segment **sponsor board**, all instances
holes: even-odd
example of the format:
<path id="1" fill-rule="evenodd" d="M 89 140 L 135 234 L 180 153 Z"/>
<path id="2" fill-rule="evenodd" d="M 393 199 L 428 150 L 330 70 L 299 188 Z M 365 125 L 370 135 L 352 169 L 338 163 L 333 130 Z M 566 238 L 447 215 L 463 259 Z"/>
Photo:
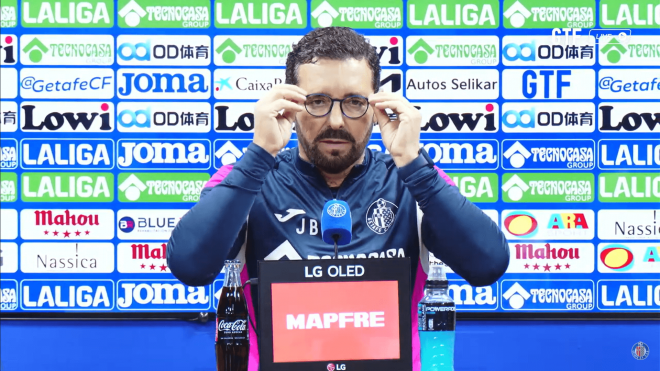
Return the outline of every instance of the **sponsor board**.
<path id="1" fill-rule="evenodd" d="M 22 98 L 33 99 L 108 99 L 114 97 L 114 70 L 107 68 L 79 68 L 75 69 L 67 68 L 22 68 L 20 74 L 20 93 Z"/>
<path id="2" fill-rule="evenodd" d="M 117 69 L 117 96 L 121 99 L 206 99 L 210 98 L 210 88 L 211 72 L 207 69 Z"/>
<path id="3" fill-rule="evenodd" d="M 588 311 L 594 309 L 595 293 L 595 286 L 593 280 L 573 280 L 563 279 L 541 280 L 501 280 L 501 306 L 503 310 L 536 311 Z"/>
<path id="4" fill-rule="evenodd" d="M 209 122 L 211 111 L 210 103 L 200 102 L 189 102 L 185 103 L 175 102 L 120 102 L 117 108 L 117 127 L 119 132 L 134 132 L 138 133 L 145 132 L 168 133 L 205 133 L 209 132 L 211 128 Z"/>
<path id="5" fill-rule="evenodd" d="M 406 41 L 407 49 L 406 53 L 407 59 L 406 61 L 408 66 L 497 66 L 499 62 L 499 38 L 496 36 L 407 36 Z"/>
<path id="6" fill-rule="evenodd" d="M 462 195 L 472 202 L 497 202 L 498 198 L 498 175 L 495 173 L 453 173 L 445 173 L 449 176 L 459 189 Z"/>
<path id="7" fill-rule="evenodd" d="M 643 202 L 660 203 L 660 173 L 624 173 L 618 172 L 616 173 L 603 173 L 599 174 L 599 202 Z"/>
<path id="8" fill-rule="evenodd" d="M 504 132 L 519 133 L 590 133 L 595 131 L 595 127 L 594 123 L 596 110 L 594 103 L 543 103 L 539 102 L 534 104 L 526 103 L 504 103 L 502 110 L 502 128 Z"/>
<path id="9" fill-rule="evenodd" d="M 210 167 L 210 160 L 211 142 L 207 139 L 143 139 L 137 140 L 123 139 L 117 140 L 117 165 L 119 169 L 124 170 L 208 170 Z"/>
<path id="10" fill-rule="evenodd" d="M 17 131 L 18 125 L 17 119 L 17 115 L 18 107 L 16 102 L 8 101 L 0 101 L 0 132 L 13 132 Z"/>
<path id="11" fill-rule="evenodd" d="M 41 242 L 37 243 L 25 243 L 21 244 L 21 271 L 25 273 L 112 273 L 114 270 L 114 245 L 111 243 L 48 243 Z"/>
<path id="12" fill-rule="evenodd" d="M 0 27 L 4 29 L 7 28 L 11 28 L 16 27 L 17 23 L 17 0 L 3 0 L 2 4 L 0 4 L 0 12 L 1 16 Z"/>
<path id="13" fill-rule="evenodd" d="M 199 195 L 204 185 L 210 178 L 208 173 L 184 173 L 180 172 L 174 173 L 128 173 L 124 172 L 120 174 L 117 182 L 119 194 L 118 198 L 120 202 L 195 202 L 199 201 Z"/>
<path id="14" fill-rule="evenodd" d="M 499 294 L 497 282 L 489 286 L 475 287 L 470 285 L 467 281 L 460 279 L 449 279 L 448 293 L 456 305 L 456 311 L 476 311 L 495 310 L 498 306 L 497 299 Z"/>
<path id="15" fill-rule="evenodd" d="M 502 210 L 502 229 L 507 239 L 513 240 L 518 239 L 543 240 L 590 240 L 594 238 L 595 219 L 593 210 L 570 210 L 565 210 Z"/>
<path id="16" fill-rule="evenodd" d="M 16 243 L 6 242 L 0 242 L 0 274 L 8 274 L 17 272 L 18 268 L 18 247 Z"/>
<path id="17" fill-rule="evenodd" d="M 660 25 L 660 5 L 654 0 L 599 0 L 600 10 L 600 26 L 604 28 L 653 28 L 657 29 Z"/>
<path id="18" fill-rule="evenodd" d="M 660 48 L 660 36 L 632 35 L 626 37 L 625 42 L 620 41 L 620 37 L 616 36 L 603 36 L 599 41 L 599 64 L 605 66 L 656 66 L 660 65 L 660 54 L 657 49 Z"/>
<path id="19" fill-rule="evenodd" d="M 595 98 L 595 70 L 591 69 L 504 69 L 502 73 L 502 80 L 507 81 L 507 85 L 502 90 L 502 97 L 506 99 L 528 99 L 532 100 L 547 99 L 591 99 Z"/>
<path id="20" fill-rule="evenodd" d="M 0 169 L 5 170 L 10 170 L 18 168 L 18 158 L 19 154 L 18 147 L 18 143 L 16 139 L 10 138 L 0 138 Z"/>
<path id="21" fill-rule="evenodd" d="M 553 203 L 576 203 L 593 202 L 595 190 L 594 177 L 593 173 L 573 172 L 571 173 L 507 173 L 503 174 L 502 183 L 502 197 L 504 202 L 530 202 Z"/>
<path id="22" fill-rule="evenodd" d="M 604 170 L 660 170 L 660 140 L 648 139 L 629 139 L 625 140 L 619 139 L 604 139 L 599 141 L 599 169 Z"/>
<path id="23" fill-rule="evenodd" d="M 660 210 L 656 209 L 634 210 L 598 210 L 598 238 L 602 240 L 656 240 L 660 239 Z"/>
<path id="24" fill-rule="evenodd" d="M 502 61 L 505 66 L 591 66 L 595 65 L 595 38 L 592 36 L 583 36 L 578 39 L 574 40 L 572 44 L 557 44 L 554 40 L 556 36 L 533 36 L 504 36 L 502 43 Z"/>
<path id="25" fill-rule="evenodd" d="M 660 241 L 645 243 L 602 243 L 598 245 L 598 271 L 602 273 L 653 273 L 660 274 Z"/>
<path id="26" fill-rule="evenodd" d="M 215 36 L 213 40 L 214 62 L 216 66 L 229 66 L 233 65 L 246 66 L 282 66 L 286 64 L 287 55 L 292 49 L 292 45 L 298 42 L 302 36 L 270 35 L 248 36 L 224 36 Z"/>
<path id="27" fill-rule="evenodd" d="M 464 28 L 493 29 L 499 27 L 499 18 L 500 6 L 499 1 L 493 0 L 485 0 L 473 1 L 466 3 L 461 1 L 451 0 L 440 3 L 436 1 L 428 0 L 410 0 L 406 2 L 408 6 L 407 11 L 408 16 L 407 23 L 408 27 L 413 29 L 417 28 L 448 29 Z"/>
<path id="28" fill-rule="evenodd" d="M 593 28 L 595 24 L 596 2 L 593 0 L 574 0 L 570 2 L 553 2 L 549 3 L 542 0 L 505 0 L 503 4 L 503 22 L 505 28 Z"/>
<path id="29" fill-rule="evenodd" d="M 92 2 L 83 0 L 62 0 L 58 1 L 50 0 L 23 0 L 21 10 L 22 18 L 21 22 L 23 27 L 30 28 L 48 28 L 52 27 L 59 28 L 111 28 L 114 24 L 114 2 L 111 0 L 97 0 Z"/>
<path id="30" fill-rule="evenodd" d="M 409 69 L 406 73 L 406 86 L 405 84 L 406 96 L 408 99 L 419 100 L 438 99 L 447 100 L 470 100 L 481 99 L 490 100 L 499 98 L 499 86 L 500 80 L 499 71 L 495 69 L 442 69 L 438 70 L 420 69 Z"/>
<path id="31" fill-rule="evenodd" d="M 55 139 L 39 138 L 21 139 L 20 145 L 21 151 L 21 168 L 32 170 L 109 170 L 113 168 L 115 155 L 114 141 L 110 139 L 93 139 L 61 138 Z"/>
<path id="32" fill-rule="evenodd" d="M 335 27 L 347 27 L 365 29 L 397 29 L 402 28 L 403 20 L 403 4 L 402 0 L 395 0 L 361 1 L 358 7 L 355 1 L 345 0 L 312 0 L 310 4 L 311 14 L 311 25 L 313 28 L 334 26 Z"/>
<path id="33" fill-rule="evenodd" d="M 216 102 L 214 106 L 214 130 L 217 132 L 235 132 L 239 133 L 246 132 L 254 132 L 254 112 L 255 103 L 221 102 Z"/>
<path id="34" fill-rule="evenodd" d="M 213 282 L 212 289 L 214 294 L 213 297 L 213 307 L 217 312 L 217 309 L 220 297 L 221 292 L 224 282 L 224 273 L 220 273 L 217 279 Z M 223 269 L 224 271 L 224 266 Z"/>
<path id="35" fill-rule="evenodd" d="M 219 169 L 223 166 L 232 164 L 239 160 L 246 151 L 250 143 L 252 143 L 252 139 L 240 139 L 224 138 L 215 140 L 213 145 L 214 151 L 214 168 Z M 287 150 L 298 145 L 297 139 L 291 139 L 281 151 Z"/>
<path id="36" fill-rule="evenodd" d="M 420 147 L 424 148 L 437 166 L 446 171 L 463 170 L 496 170 L 499 166 L 499 144 L 497 140 L 489 140 L 485 139 L 481 140 L 462 139 L 454 140 L 438 140 L 420 139 Z M 380 140 L 376 141 L 371 140 L 368 145 L 368 148 L 375 151 L 389 153 Z"/>
<path id="37" fill-rule="evenodd" d="M 109 132 L 113 131 L 113 127 L 114 105 L 110 102 L 87 102 L 83 101 L 71 102 L 28 102 L 21 102 L 21 114 L 20 119 L 22 132 L 38 131 L 46 133 L 55 131 L 62 132 Z"/>
<path id="38" fill-rule="evenodd" d="M 21 200 L 25 202 L 112 202 L 114 199 L 114 176 L 112 173 L 48 172 L 24 172 L 21 179 L 22 193 Z"/>
<path id="39" fill-rule="evenodd" d="M 598 96 L 602 99 L 647 99 L 660 100 L 660 69 L 600 69 L 598 77 Z"/>
<path id="40" fill-rule="evenodd" d="M 177 280 L 117 280 L 117 308 L 122 311 L 202 311 L 207 310 L 211 307 L 210 296 L 210 285 L 195 287 L 190 287 L 183 284 Z"/>
<path id="41" fill-rule="evenodd" d="M 4 67 L 0 69 L 0 80 L 4 82 L 0 86 L 0 96 L 4 99 L 15 99 L 18 95 L 18 74 L 17 69 Z"/>
<path id="42" fill-rule="evenodd" d="M 18 309 L 19 301 L 19 294 L 18 283 L 16 280 L 6 279 L 2 279 L 0 282 L 0 310 L 5 311 L 9 311 Z"/>
<path id="43" fill-rule="evenodd" d="M 201 29 L 210 27 L 210 5 L 208 1 L 200 0 L 187 0 L 184 2 L 177 0 L 119 0 L 117 5 L 118 13 L 117 23 L 120 28 L 196 28 Z"/>
<path id="44" fill-rule="evenodd" d="M 598 105 L 599 113 L 598 117 L 599 123 L 599 131 L 604 132 L 631 133 L 629 132 L 642 133 L 646 133 L 651 132 L 656 133 L 660 133 L 660 110 L 657 103 L 651 103 L 637 102 L 633 103 L 627 102 L 605 102 Z"/>
<path id="45" fill-rule="evenodd" d="M 114 238 L 114 210 L 87 209 L 23 209 L 20 214 L 21 218 L 21 238 L 28 240 L 106 240 Z"/>
<path id="46" fill-rule="evenodd" d="M 626 311 L 652 311 L 656 312 L 660 310 L 660 280 L 656 279 L 621 279 L 617 280 L 611 279 L 606 279 L 597 281 L 599 297 L 598 304 L 598 309 L 603 310 Z"/>
<path id="47" fill-rule="evenodd" d="M 230 69 L 222 68 L 215 70 L 213 79 L 214 85 L 214 98 L 219 99 L 260 99 L 266 92 L 271 90 L 276 85 L 283 84 L 285 80 L 285 69 Z"/>
<path id="48" fill-rule="evenodd" d="M 0 209 L 0 239 L 5 240 L 15 240 L 18 236 L 18 214 L 17 210 L 13 209 L 6 209 L 2 208 L 4 209 Z"/>
<path id="49" fill-rule="evenodd" d="M 502 141 L 502 167 L 507 170 L 592 170 L 595 166 L 595 142 L 590 139 L 507 139 Z"/>
<path id="50" fill-rule="evenodd" d="M 5 202 L 15 202 L 18 198 L 18 182 L 16 173 L 8 172 L 0 172 L 0 201 L 4 203 Z"/>
<path id="51" fill-rule="evenodd" d="M 117 237 L 122 240 L 169 240 L 172 232 L 179 220 L 189 210 L 185 209 L 163 209 L 155 210 L 123 209 L 117 211 Z"/>
<path id="52" fill-rule="evenodd" d="M 134 242 L 132 243 L 119 243 L 117 246 L 117 271 L 121 273 L 171 273 L 167 265 L 166 256 L 167 242 Z"/>
<path id="53" fill-rule="evenodd" d="M 594 245 L 590 243 L 546 243 L 509 243 L 510 255 L 510 261 L 506 273 L 592 273 L 594 269 Z"/>
<path id="54" fill-rule="evenodd" d="M 426 132 L 461 133 L 494 133 L 498 131 L 499 127 L 499 107 L 497 103 L 417 103 L 413 102 L 413 104 L 420 112 L 422 116 L 421 131 Z"/>
<path id="55" fill-rule="evenodd" d="M 57 35 L 41 34 L 37 35 L 23 35 L 20 39 L 20 60 L 23 65 L 95 65 L 108 66 L 113 64 L 114 60 L 114 39 L 112 35 L 65 35 L 61 34 Z"/>
<path id="56" fill-rule="evenodd" d="M 379 58 L 381 67 L 385 67 L 398 66 L 402 65 L 403 55 L 405 50 L 402 36 L 373 36 L 367 35 L 365 37 L 375 50 Z"/>
<path id="57" fill-rule="evenodd" d="M 111 279 L 23 279 L 20 284 L 21 298 L 21 309 L 27 311 L 108 311 L 113 309 L 115 304 L 114 283 Z"/>
<path id="58" fill-rule="evenodd" d="M 117 64 L 122 65 L 155 66 L 208 66 L 210 63 L 211 53 L 211 40 L 209 36 L 201 35 L 188 35 L 184 36 L 178 35 L 119 35 L 117 38 Z"/>
<path id="59" fill-rule="evenodd" d="M 0 66 L 5 66 L 16 65 L 19 51 L 18 50 L 18 40 L 16 35 L 4 34 L 0 34 Z M 5 16 L 4 12 L 5 6 L 3 2 L 2 7 L 2 23 L 5 23 Z M 2 28 L 5 29 L 4 25 Z"/>
<path id="60" fill-rule="evenodd" d="M 298 29 L 307 27 L 307 1 L 303 0 L 289 0 L 284 3 L 278 0 L 255 0 L 247 3 L 242 0 L 215 0 L 215 28 L 255 28 L 278 29 Z"/>

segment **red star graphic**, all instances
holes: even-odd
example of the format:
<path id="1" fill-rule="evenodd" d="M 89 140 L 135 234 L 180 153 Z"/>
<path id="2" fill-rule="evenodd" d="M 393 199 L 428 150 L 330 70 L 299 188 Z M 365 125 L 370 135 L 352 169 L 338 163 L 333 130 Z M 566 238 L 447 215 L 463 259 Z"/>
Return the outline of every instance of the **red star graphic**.
<path id="1" fill-rule="evenodd" d="M 570 264 L 567 263 L 565 266 L 566 269 L 569 269 L 570 268 Z"/>
<path id="2" fill-rule="evenodd" d="M 53 231 L 53 235 L 56 236 L 58 236 L 59 232 L 55 231 Z"/>
<path id="3" fill-rule="evenodd" d="M 67 231 L 64 232 L 64 237 L 66 238 L 70 238 L 69 237 L 71 233 Z"/>
<path id="4" fill-rule="evenodd" d="M 141 269 L 143 269 L 145 268 L 145 264 L 141 264 L 140 268 L 141 266 Z"/>
<path id="5" fill-rule="evenodd" d="M 85 231 L 85 235 L 89 235 L 91 233 L 89 231 Z"/>
<path id="6" fill-rule="evenodd" d="M 526 269 L 528 269 L 529 268 L 529 264 L 525 264 L 524 267 Z"/>
<path id="7" fill-rule="evenodd" d="M 539 265 L 538 264 L 534 264 L 533 268 L 535 269 L 533 270 L 538 270 L 539 269 Z"/>
<path id="8" fill-rule="evenodd" d="M 150 270 L 155 270 L 155 265 L 151 264 L 153 265 L 150 265 Z"/>
<path id="9" fill-rule="evenodd" d="M 550 271 L 551 266 L 546 263 L 546 264 L 544 267 L 543 265 L 544 271 Z"/>
<path id="10" fill-rule="evenodd" d="M 45 232 L 44 230 L 44 234 L 47 235 L 50 233 L 46 230 Z"/>
<path id="11" fill-rule="evenodd" d="M 80 236 L 81 234 L 81 232 L 77 231 L 75 233 L 76 236 Z"/>
<path id="12" fill-rule="evenodd" d="M 161 270 L 162 271 L 166 271 L 167 267 L 167 266 L 163 264 L 163 265 L 160 266 Z"/>
<path id="13" fill-rule="evenodd" d="M 556 264 L 555 266 L 556 270 L 560 270 L 561 269 L 561 265 L 560 264 Z"/>

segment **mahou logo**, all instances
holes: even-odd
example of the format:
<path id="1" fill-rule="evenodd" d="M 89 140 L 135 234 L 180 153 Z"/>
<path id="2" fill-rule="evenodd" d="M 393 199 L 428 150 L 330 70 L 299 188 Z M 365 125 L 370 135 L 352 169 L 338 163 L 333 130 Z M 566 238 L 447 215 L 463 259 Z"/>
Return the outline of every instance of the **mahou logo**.
<path id="1" fill-rule="evenodd" d="M 236 320 L 232 322 L 223 320 L 218 321 L 218 331 L 225 332 L 229 331 L 233 332 L 246 331 L 247 329 L 247 320 Z"/>
<path id="2" fill-rule="evenodd" d="M 114 118 L 114 108 L 113 104 L 104 102 L 25 102 L 21 104 L 22 113 L 21 118 L 21 127 L 23 131 L 39 131 L 46 132 L 50 131 L 69 132 L 105 132 L 112 131 L 113 127 L 111 123 L 111 118 Z"/>
<path id="3" fill-rule="evenodd" d="M 52 209 L 48 210 L 40 209 L 25 209 L 21 211 L 21 235 L 23 239 L 34 240 L 34 239 L 45 240 L 77 240 L 110 239 L 114 237 L 114 210 L 76 209 Z"/>

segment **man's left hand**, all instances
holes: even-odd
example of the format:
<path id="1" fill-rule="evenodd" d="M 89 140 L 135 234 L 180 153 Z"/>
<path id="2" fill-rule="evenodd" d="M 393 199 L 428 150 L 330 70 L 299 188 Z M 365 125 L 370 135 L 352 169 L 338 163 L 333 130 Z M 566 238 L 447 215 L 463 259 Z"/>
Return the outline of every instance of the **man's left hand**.
<path id="1" fill-rule="evenodd" d="M 382 141 L 387 149 L 390 153 L 397 167 L 402 167 L 408 164 L 418 157 L 419 153 L 420 127 L 422 117 L 418 110 L 406 99 L 403 96 L 392 93 L 384 92 L 380 92 L 368 96 L 369 103 L 374 109 L 376 119 L 380 127 Z M 398 116 L 392 121 L 384 109 L 390 109 Z"/>

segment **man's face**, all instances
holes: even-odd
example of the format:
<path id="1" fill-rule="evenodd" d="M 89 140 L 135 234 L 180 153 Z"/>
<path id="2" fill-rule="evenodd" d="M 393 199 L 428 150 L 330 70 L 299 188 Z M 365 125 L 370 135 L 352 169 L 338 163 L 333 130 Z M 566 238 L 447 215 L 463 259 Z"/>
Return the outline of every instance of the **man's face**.
<path id="1" fill-rule="evenodd" d="M 296 129 L 300 146 L 309 161 L 326 173 L 335 174 L 340 173 L 348 168 L 360 159 L 371 136 L 372 126 L 373 108 L 370 106 L 364 115 L 356 119 L 349 118 L 343 115 L 339 102 L 335 102 L 330 113 L 322 117 L 311 116 L 306 110 L 296 115 Z M 353 95 L 359 95 L 366 97 L 373 93 L 372 82 L 372 72 L 366 60 L 347 59 L 342 61 L 325 59 L 320 59 L 314 63 L 300 65 L 298 72 L 298 85 L 309 94 L 323 93 L 335 99 L 341 99 Z"/>

